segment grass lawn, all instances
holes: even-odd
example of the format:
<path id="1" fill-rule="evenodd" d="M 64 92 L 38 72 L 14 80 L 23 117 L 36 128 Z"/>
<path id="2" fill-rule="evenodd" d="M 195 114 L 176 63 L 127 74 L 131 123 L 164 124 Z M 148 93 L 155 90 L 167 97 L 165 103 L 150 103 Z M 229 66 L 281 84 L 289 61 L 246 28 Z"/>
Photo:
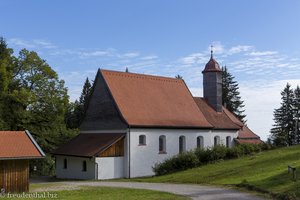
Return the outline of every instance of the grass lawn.
<path id="1" fill-rule="evenodd" d="M 185 183 L 202 184 L 227 185 L 236 185 L 245 182 L 260 189 L 275 193 L 289 193 L 293 196 L 300 198 L 300 145 L 267 151 L 250 156 L 238 159 L 229 160 L 207 165 L 200 167 L 168 175 L 149 178 L 138 179 L 134 179 L 131 181 L 156 182 Z M 297 168 L 297 173 L 298 181 L 292 181 L 292 175 L 287 172 L 287 165 L 291 165 Z"/>
<path id="2" fill-rule="evenodd" d="M 54 200 L 52 199 L 67 200 L 126 200 L 182 200 L 186 200 L 190 199 L 190 198 L 172 194 L 164 192 L 160 192 L 147 190 L 137 189 L 114 188 L 106 187 L 100 187 L 84 186 L 79 189 L 73 190 L 54 191 L 44 192 L 38 192 L 37 195 L 45 195 L 35 199 L 49 199 Z M 33 188 L 37 188 L 50 187 L 54 184 L 34 184 Z M 28 197 L 26 198 L 0 198 L 1 199 L 29 199 Z M 35 193 L 27 193 L 30 194 L 37 194 Z"/>

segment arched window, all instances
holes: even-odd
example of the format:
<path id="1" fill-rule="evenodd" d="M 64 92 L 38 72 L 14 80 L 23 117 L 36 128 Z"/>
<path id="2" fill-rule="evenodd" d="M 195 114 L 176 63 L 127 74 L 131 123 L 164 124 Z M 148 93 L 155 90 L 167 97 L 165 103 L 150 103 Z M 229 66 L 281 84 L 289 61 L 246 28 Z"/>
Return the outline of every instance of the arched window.
<path id="1" fill-rule="evenodd" d="M 180 136 L 179 139 L 179 153 L 181 153 L 185 151 L 186 151 L 186 143 L 185 136 Z"/>
<path id="2" fill-rule="evenodd" d="M 63 168 L 66 169 L 67 169 L 67 159 L 65 157 L 63 164 Z"/>
<path id="3" fill-rule="evenodd" d="M 198 136 L 197 139 L 197 148 L 204 148 L 204 140 L 203 136 Z"/>
<path id="4" fill-rule="evenodd" d="M 219 136 L 215 136 L 214 139 L 214 146 L 219 145 L 220 145 L 220 137 Z"/>
<path id="5" fill-rule="evenodd" d="M 162 136 L 159 136 L 159 153 L 166 153 L 166 137 L 164 135 L 160 135 Z"/>
<path id="6" fill-rule="evenodd" d="M 232 137 L 228 136 L 226 138 L 226 147 L 229 147 L 227 148 L 231 147 L 231 138 Z"/>
<path id="7" fill-rule="evenodd" d="M 83 161 L 82 164 L 82 171 L 85 171 L 83 172 L 87 171 L 87 165 L 86 161 Z"/>
<path id="8" fill-rule="evenodd" d="M 139 138 L 139 145 L 146 145 L 146 136 L 144 135 L 140 135 Z"/>

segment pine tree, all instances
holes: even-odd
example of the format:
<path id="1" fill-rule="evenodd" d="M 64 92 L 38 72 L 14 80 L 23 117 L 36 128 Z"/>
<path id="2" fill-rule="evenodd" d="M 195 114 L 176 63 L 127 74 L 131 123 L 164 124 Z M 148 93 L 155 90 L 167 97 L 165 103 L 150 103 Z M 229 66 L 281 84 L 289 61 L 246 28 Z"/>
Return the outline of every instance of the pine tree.
<path id="1" fill-rule="evenodd" d="M 298 85 L 294 91 L 293 110 L 294 116 L 294 135 L 295 141 L 293 141 L 297 144 L 300 144 L 300 112 L 300 88 Z"/>
<path id="2" fill-rule="evenodd" d="M 287 84 L 283 91 L 281 93 L 281 100 L 282 100 L 280 108 L 274 110 L 274 120 L 275 124 L 274 124 L 272 129 L 271 130 L 271 138 L 274 144 L 278 146 L 286 146 L 293 145 L 295 142 L 295 133 L 294 129 L 295 125 L 294 120 L 294 111 L 293 104 L 295 103 L 294 92 L 291 88 L 291 84 Z"/>
<path id="3" fill-rule="evenodd" d="M 234 79 L 235 77 L 231 75 L 228 71 L 226 66 L 221 68 L 223 73 L 222 76 L 222 105 L 224 106 L 230 111 L 235 114 L 235 116 L 241 120 L 243 122 L 245 122 L 245 118 L 246 116 L 244 113 L 244 101 L 241 100 L 238 83 Z"/>
<path id="4" fill-rule="evenodd" d="M 87 108 L 90 95 L 92 87 L 90 82 L 88 78 L 86 78 L 81 94 L 80 98 L 79 96 L 79 102 L 77 99 L 74 103 L 70 103 L 68 107 L 69 107 L 65 119 L 68 128 L 79 128 L 79 127 L 81 123 L 84 118 L 85 113 Z"/>

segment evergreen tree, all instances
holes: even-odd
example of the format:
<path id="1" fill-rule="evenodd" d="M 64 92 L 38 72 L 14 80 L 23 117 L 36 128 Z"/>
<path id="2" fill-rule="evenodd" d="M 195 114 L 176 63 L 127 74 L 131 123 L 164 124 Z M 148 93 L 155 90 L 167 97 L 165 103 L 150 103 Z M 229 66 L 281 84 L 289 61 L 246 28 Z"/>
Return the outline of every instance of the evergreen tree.
<path id="1" fill-rule="evenodd" d="M 84 118 L 85 113 L 87 108 L 90 95 L 92 87 L 90 82 L 88 78 L 86 78 L 81 94 L 80 98 L 79 96 L 79 101 L 76 100 L 74 103 L 70 103 L 68 107 L 68 111 L 66 115 L 66 119 L 67 127 L 70 128 L 79 128 L 79 127 L 81 123 Z"/>
<path id="2" fill-rule="evenodd" d="M 294 116 L 294 134 L 295 141 L 293 141 L 297 144 L 300 144 L 300 112 L 300 88 L 298 85 L 294 91 L 293 110 Z"/>
<path id="3" fill-rule="evenodd" d="M 224 106 L 230 111 L 235 114 L 235 116 L 241 120 L 243 122 L 245 122 L 245 118 L 246 116 L 244 113 L 244 101 L 241 100 L 238 83 L 234 79 L 235 77 L 231 75 L 228 71 L 226 66 L 221 68 L 223 73 L 222 76 L 222 105 Z"/>
<path id="4" fill-rule="evenodd" d="M 287 84 L 283 91 L 281 93 L 281 100 L 282 100 L 280 108 L 274 110 L 274 120 L 275 124 L 274 124 L 272 129 L 271 130 L 271 138 L 274 144 L 278 146 L 286 146 L 293 145 L 295 142 L 294 125 L 295 125 L 294 120 L 294 110 L 293 105 L 295 101 L 294 95 L 294 91 L 291 89 L 291 85 Z"/>

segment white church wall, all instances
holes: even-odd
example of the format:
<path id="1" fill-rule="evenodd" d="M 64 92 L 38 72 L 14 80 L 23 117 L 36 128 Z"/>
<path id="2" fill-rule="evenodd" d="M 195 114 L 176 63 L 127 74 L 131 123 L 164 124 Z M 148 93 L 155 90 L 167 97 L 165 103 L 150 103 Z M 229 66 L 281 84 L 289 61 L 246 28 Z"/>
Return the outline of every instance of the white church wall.
<path id="1" fill-rule="evenodd" d="M 56 176 L 57 178 L 66 179 L 95 179 L 95 159 L 91 158 L 74 157 L 70 156 L 56 156 Z M 86 161 L 86 171 L 83 171 L 83 161 Z M 64 168 L 64 159 L 67 159 L 67 168 Z"/>
<path id="2" fill-rule="evenodd" d="M 179 136 L 185 136 L 186 144 L 186 151 L 191 150 L 197 148 L 197 136 L 203 136 L 204 140 L 204 147 L 210 147 L 214 145 L 214 137 L 218 135 L 222 144 L 226 145 L 226 137 L 231 135 L 231 139 L 237 136 L 237 131 L 227 130 L 229 131 L 224 131 L 188 129 L 139 129 L 135 128 L 130 130 L 130 177 L 133 178 L 133 177 L 148 176 L 154 175 L 152 168 L 156 163 L 161 162 L 167 158 L 179 153 Z M 164 154 L 159 153 L 159 135 L 166 135 L 166 153 Z M 139 145 L 139 135 L 146 135 L 146 145 Z"/>
<path id="3" fill-rule="evenodd" d="M 125 170 L 124 165 L 124 157 L 98 157 L 96 158 L 96 162 L 98 165 L 98 179 L 101 180 L 109 179 L 122 178 L 126 175 L 124 175 Z"/>

